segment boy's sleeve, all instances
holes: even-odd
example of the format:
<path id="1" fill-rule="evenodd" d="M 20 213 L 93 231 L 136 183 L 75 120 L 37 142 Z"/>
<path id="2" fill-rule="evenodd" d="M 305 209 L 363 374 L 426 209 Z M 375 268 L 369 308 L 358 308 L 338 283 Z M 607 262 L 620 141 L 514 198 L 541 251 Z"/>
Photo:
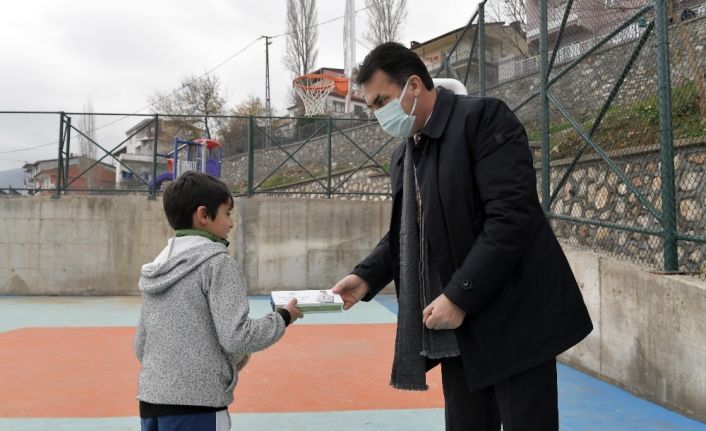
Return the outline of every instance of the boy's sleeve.
<path id="1" fill-rule="evenodd" d="M 285 330 L 285 321 L 278 313 L 270 313 L 259 319 L 249 319 L 249 304 L 247 298 L 247 285 L 242 272 L 233 258 L 224 254 L 214 257 L 211 262 L 210 280 L 206 283 L 205 290 L 211 311 L 212 317 L 220 344 L 227 353 L 250 353 L 262 350 L 272 345 L 281 338 Z"/>
<path id="2" fill-rule="evenodd" d="M 136 333 L 135 337 L 133 341 L 133 349 L 139 361 L 142 362 L 143 355 L 144 351 L 144 346 L 146 337 L 146 333 L 143 322 L 143 311 L 141 306 L 140 315 L 138 321 Z"/>

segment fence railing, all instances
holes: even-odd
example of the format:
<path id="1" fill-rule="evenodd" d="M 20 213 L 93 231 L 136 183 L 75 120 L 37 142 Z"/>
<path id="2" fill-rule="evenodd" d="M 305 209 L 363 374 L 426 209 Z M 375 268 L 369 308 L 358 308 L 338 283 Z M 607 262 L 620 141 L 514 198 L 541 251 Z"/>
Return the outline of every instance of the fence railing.
<path id="1" fill-rule="evenodd" d="M 558 235 L 572 242 L 621 255 L 666 272 L 706 272 L 706 121 L 705 60 L 693 42 L 706 31 L 706 19 L 692 19 L 663 0 L 656 0 L 641 8 L 602 37 L 563 45 L 562 38 L 574 1 L 567 0 L 557 38 L 550 47 L 548 36 L 547 0 L 540 0 L 540 54 L 520 65 L 527 73 L 536 65 L 538 86 L 518 90 L 510 82 L 490 88 L 493 94 L 518 96 L 518 102 L 509 104 L 525 125 L 530 139 L 538 144 L 538 190 L 544 210 Z M 215 130 L 222 135 L 227 155 L 221 172 L 236 194 L 293 193 L 328 197 L 347 195 L 386 195 L 386 191 L 372 190 L 364 183 L 356 184 L 356 173 L 369 168 L 384 175 L 389 169 L 389 154 L 396 141 L 384 135 L 372 120 L 339 118 L 211 116 Z M 112 169 L 126 173 L 128 188 L 117 185 L 101 187 L 100 192 L 140 192 L 154 198 L 160 189 L 159 177 L 165 160 L 160 149 L 164 140 L 182 132 L 169 129 L 185 118 L 154 115 L 133 116 L 139 123 L 109 146 L 82 131 L 75 118 L 85 113 L 47 112 L 24 114 L 57 116 L 59 131 L 57 159 L 51 161 L 55 175 L 39 180 L 40 185 L 55 185 L 51 191 L 57 199 L 66 193 L 98 190 L 80 179 L 105 166 L 104 159 L 113 160 Z M 475 22 L 479 51 L 472 47 L 468 59 L 483 66 L 483 2 L 465 29 Z M 78 163 L 72 151 L 79 136 L 101 150 L 102 157 Z M 457 46 L 445 55 L 443 71 L 448 72 L 459 59 Z M 485 67 L 478 68 L 479 95 L 485 95 Z M 292 184 L 307 182 L 306 193 L 292 191 Z M 141 154 L 142 162 L 128 158 L 130 153 Z M 23 112 L 3 112 L 7 115 L 17 115 Z M 689 20 L 673 19 L 685 15 Z M 34 191 L 47 191 L 41 186 Z"/>

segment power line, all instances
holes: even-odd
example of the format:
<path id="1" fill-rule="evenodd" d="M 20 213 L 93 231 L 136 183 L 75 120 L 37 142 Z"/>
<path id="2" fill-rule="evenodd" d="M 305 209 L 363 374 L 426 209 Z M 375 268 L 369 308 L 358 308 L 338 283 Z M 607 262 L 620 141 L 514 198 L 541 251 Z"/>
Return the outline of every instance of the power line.
<path id="1" fill-rule="evenodd" d="M 117 123 L 127 118 L 131 115 L 137 114 L 172 96 L 180 91 L 185 87 L 187 83 L 183 83 L 180 87 L 178 87 L 168 94 L 141 108 L 127 115 L 117 118 L 117 119 L 102 125 L 96 128 L 95 131 L 100 130 Z M 244 52 L 261 39 L 257 38 L 246 46 L 224 60 L 201 75 L 192 80 L 195 81 L 204 77 L 227 63 Z M 22 149 L 17 149 L 2 151 L 0 151 L 0 154 L 5 154 L 22 152 L 56 145 L 59 141 L 55 141 L 50 143 Z"/>
<path id="2" fill-rule="evenodd" d="M 346 15 L 342 15 L 328 20 L 323 22 L 312 25 L 312 26 L 301 29 L 302 30 L 306 30 L 318 27 L 339 20 L 343 19 Z M 293 34 L 300 30 L 295 30 L 293 31 L 287 32 L 277 35 L 270 37 L 273 39 Z M 370 8 L 373 5 L 371 5 L 355 10 L 356 15 L 359 12 Z"/>
<path id="3" fill-rule="evenodd" d="M 28 151 L 40 148 L 56 145 L 59 142 L 52 142 L 52 143 L 40 145 L 23 149 L 16 149 L 10 150 L 0 151 L 0 154 L 4 154 L 15 153 L 19 152 Z"/>
<path id="4" fill-rule="evenodd" d="M 185 87 L 187 83 L 183 83 L 180 87 L 175 88 L 172 92 L 129 114 L 118 118 L 110 122 L 97 127 L 95 131 L 100 130 L 117 123 L 134 114 L 137 114 L 178 93 Z M 215 66 L 205 72 L 192 80 L 195 81 L 208 75 L 224 65 L 244 52 L 263 38 L 258 37 L 247 45 Z M 0 154 L 5 154 L 22 152 L 56 145 L 59 141 L 23 149 L 17 149 L 0 151 Z M 343 19 L 346 15 L 342 15 L 316 24 L 305 29 L 315 28 L 323 25 Z M 275 39 L 295 33 L 296 31 L 281 33 L 268 39 Z M 357 13 L 370 8 L 370 5 L 356 10 L 355 13 Z"/>

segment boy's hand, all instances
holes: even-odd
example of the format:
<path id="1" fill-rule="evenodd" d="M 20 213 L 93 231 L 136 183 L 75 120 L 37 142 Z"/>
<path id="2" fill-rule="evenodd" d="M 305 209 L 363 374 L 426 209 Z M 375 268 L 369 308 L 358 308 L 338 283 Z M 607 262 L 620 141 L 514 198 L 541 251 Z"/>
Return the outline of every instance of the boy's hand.
<path id="1" fill-rule="evenodd" d="M 332 292 L 340 295 L 344 302 L 343 310 L 348 310 L 367 294 L 369 290 L 369 285 L 364 279 L 354 274 L 350 274 L 341 280 L 332 288 Z"/>
<path id="2" fill-rule="evenodd" d="M 293 298 L 288 302 L 289 303 L 282 308 L 286 309 L 289 313 L 291 318 L 290 323 L 290 324 L 295 322 L 299 317 L 303 318 L 303 313 L 299 310 L 296 308 L 297 300 L 296 298 Z"/>

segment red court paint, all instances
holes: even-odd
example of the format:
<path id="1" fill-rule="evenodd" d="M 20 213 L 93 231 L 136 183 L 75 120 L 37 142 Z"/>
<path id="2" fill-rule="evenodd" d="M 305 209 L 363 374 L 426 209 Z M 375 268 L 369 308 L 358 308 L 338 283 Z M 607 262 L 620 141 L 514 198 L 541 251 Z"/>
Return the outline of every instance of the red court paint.
<path id="1" fill-rule="evenodd" d="M 439 370 L 435 369 L 427 375 L 431 390 L 424 392 L 397 391 L 388 386 L 394 340 L 395 324 L 317 325 L 295 325 L 289 328 L 283 340 L 265 351 L 256 353 L 241 375 L 231 412 L 301 412 L 392 409 L 439 408 L 443 405 Z M 0 417 L 97 417 L 137 416 L 136 383 L 139 365 L 131 349 L 134 327 L 85 328 L 30 328 L 0 333 Z"/>

